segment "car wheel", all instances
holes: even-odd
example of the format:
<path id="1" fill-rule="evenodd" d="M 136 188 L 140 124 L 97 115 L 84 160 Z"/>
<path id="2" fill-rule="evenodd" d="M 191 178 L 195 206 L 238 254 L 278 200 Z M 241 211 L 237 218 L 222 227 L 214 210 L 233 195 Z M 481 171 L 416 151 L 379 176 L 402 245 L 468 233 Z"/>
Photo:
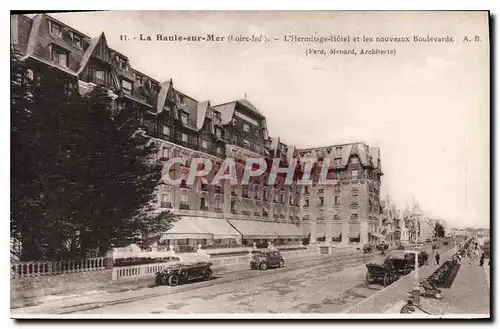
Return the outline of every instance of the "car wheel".
<path id="1" fill-rule="evenodd" d="M 208 281 L 212 279 L 212 271 L 211 269 L 207 269 L 204 274 L 204 280 Z"/>
<path id="2" fill-rule="evenodd" d="M 171 275 L 168 279 L 168 284 L 171 286 L 177 286 L 179 283 L 179 277 L 176 275 Z"/>
<path id="3" fill-rule="evenodd" d="M 286 265 L 284 265 L 284 260 L 281 260 L 279 264 L 279 267 L 282 268 Z"/>
<path id="4" fill-rule="evenodd" d="M 390 275 L 386 273 L 384 276 L 383 283 L 384 287 L 386 287 L 391 284 Z"/>
<path id="5" fill-rule="evenodd" d="M 267 268 L 267 264 L 264 262 L 260 264 L 260 269 L 262 270 L 266 270 Z"/>

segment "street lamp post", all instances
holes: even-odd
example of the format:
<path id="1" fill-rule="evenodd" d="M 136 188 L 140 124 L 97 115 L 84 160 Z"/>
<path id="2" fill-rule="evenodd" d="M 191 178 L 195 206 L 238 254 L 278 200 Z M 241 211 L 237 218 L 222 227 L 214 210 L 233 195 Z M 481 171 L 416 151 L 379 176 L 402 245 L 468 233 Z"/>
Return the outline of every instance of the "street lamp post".
<path id="1" fill-rule="evenodd" d="M 415 266 L 414 281 L 414 285 L 412 291 L 413 302 L 416 306 L 420 304 L 420 290 L 419 277 L 418 273 L 419 267 L 418 256 L 419 252 L 417 251 L 410 251 L 408 252 L 415 255 Z"/>

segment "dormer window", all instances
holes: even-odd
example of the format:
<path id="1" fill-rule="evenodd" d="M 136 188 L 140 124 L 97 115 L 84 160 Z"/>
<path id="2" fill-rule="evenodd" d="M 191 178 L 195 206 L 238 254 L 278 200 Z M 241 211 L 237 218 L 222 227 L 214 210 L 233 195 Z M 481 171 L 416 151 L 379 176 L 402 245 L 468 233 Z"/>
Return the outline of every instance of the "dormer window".
<path id="1" fill-rule="evenodd" d="M 49 22 L 50 26 L 50 34 L 58 38 L 61 38 L 62 34 L 62 27 L 58 24 L 54 22 L 51 21 Z"/>
<path id="2" fill-rule="evenodd" d="M 341 158 L 335 158 L 334 161 L 334 165 L 336 166 L 341 165 Z"/>
<path id="3" fill-rule="evenodd" d="M 250 130 L 250 126 L 249 125 L 245 123 L 243 126 L 243 130 L 246 132 L 249 132 Z"/>
<path id="4" fill-rule="evenodd" d="M 51 52 L 51 61 L 61 66 L 67 67 L 68 63 L 68 53 L 64 50 L 53 45 L 52 44 L 50 48 Z"/>
<path id="5" fill-rule="evenodd" d="M 187 125 L 188 121 L 188 115 L 183 113 L 182 115 L 181 113 L 181 120 L 184 125 Z"/>
<path id="6" fill-rule="evenodd" d="M 353 157 L 351 160 L 351 164 L 358 164 L 359 162 L 357 157 Z"/>
<path id="7" fill-rule="evenodd" d="M 135 74 L 137 75 L 135 75 L 136 83 L 139 85 L 143 85 L 143 77 L 140 75 Z"/>
<path id="8" fill-rule="evenodd" d="M 118 57 L 118 61 L 119 67 L 120 69 L 125 70 L 127 69 L 127 64 L 126 60 L 120 57 Z"/>
<path id="9" fill-rule="evenodd" d="M 222 130 L 219 128 L 217 128 L 216 131 L 216 136 L 219 138 L 221 138 L 222 134 Z"/>
<path id="10" fill-rule="evenodd" d="M 122 80 L 122 86 L 124 93 L 129 94 L 129 95 L 132 94 L 132 83 L 130 81 L 126 80 Z"/>
<path id="11" fill-rule="evenodd" d="M 72 43 L 74 47 L 81 49 L 83 48 L 82 39 L 83 38 L 79 35 L 73 32 L 72 35 Z"/>

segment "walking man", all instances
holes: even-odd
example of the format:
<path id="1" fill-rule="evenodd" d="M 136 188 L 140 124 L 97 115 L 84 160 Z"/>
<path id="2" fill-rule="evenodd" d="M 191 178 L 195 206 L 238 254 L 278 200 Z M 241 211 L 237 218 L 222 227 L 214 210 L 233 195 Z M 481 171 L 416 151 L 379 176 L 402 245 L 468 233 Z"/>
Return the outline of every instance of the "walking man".
<path id="1" fill-rule="evenodd" d="M 438 251 L 436 249 L 435 256 L 436 264 L 439 265 L 440 265 L 440 255 Z"/>

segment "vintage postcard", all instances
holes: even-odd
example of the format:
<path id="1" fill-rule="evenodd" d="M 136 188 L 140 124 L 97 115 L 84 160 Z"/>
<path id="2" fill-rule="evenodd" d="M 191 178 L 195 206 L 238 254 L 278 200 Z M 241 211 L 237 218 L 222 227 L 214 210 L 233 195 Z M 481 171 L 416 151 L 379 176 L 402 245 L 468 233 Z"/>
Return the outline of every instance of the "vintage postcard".
<path id="1" fill-rule="evenodd" d="M 11 242 L 10 281 L 12 318 L 287 318 L 332 319 L 341 318 L 490 318 L 490 12 L 483 11 L 98 11 L 63 13 L 11 13 Z"/>

